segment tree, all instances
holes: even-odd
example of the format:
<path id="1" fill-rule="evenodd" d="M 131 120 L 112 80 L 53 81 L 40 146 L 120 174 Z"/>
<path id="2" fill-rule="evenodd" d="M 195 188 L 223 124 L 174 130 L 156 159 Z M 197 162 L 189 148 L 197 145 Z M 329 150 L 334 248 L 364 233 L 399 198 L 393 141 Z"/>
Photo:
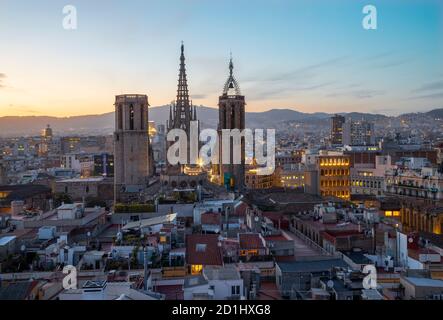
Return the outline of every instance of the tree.
<path id="1" fill-rule="evenodd" d="M 62 205 L 62 203 L 68 204 L 72 204 L 73 202 L 73 201 L 69 194 L 65 193 L 56 193 L 53 198 L 55 206 L 57 207 L 61 205 Z"/>

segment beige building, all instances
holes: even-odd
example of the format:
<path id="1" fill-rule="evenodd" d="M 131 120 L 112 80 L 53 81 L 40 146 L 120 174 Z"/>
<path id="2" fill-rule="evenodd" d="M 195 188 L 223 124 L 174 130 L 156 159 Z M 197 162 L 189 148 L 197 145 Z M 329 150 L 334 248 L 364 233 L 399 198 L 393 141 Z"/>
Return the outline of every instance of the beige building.
<path id="1" fill-rule="evenodd" d="M 307 193 L 320 195 L 323 197 L 337 197 L 346 200 L 350 200 L 351 189 L 350 172 L 350 157 L 340 152 L 322 151 L 315 157 L 315 165 L 307 166 L 304 177 L 305 183 L 305 188 Z"/>
<path id="2" fill-rule="evenodd" d="M 115 150 L 114 154 L 115 166 L 115 193 L 116 201 L 124 201 L 125 195 L 132 193 L 139 193 L 146 187 L 147 179 L 150 174 L 150 170 L 148 124 L 148 97 L 145 95 L 121 95 L 116 96 L 115 107 L 115 129 L 114 138 Z"/>

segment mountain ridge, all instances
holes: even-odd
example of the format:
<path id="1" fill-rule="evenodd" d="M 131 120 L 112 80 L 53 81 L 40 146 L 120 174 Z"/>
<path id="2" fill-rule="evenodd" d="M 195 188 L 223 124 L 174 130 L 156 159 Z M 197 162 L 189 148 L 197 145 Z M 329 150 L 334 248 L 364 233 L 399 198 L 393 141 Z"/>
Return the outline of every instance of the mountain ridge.
<path id="1" fill-rule="evenodd" d="M 45 116 L 8 116 L 0 117 L 0 136 L 4 137 L 24 135 L 34 135 L 39 134 L 41 130 L 49 124 L 53 129 L 55 134 L 65 135 L 70 134 L 82 135 L 95 134 L 109 134 L 113 132 L 114 128 L 114 111 L 101 114 L 85 115 L 63 117 Z M 290 121 L 296 121 L 305 122 L 323 120 L 330 118 L 334 113 L 319 112 L 307 113 L 288 108 L 282 108 L 259 112 L 246 112 L 246 118 L 247 126 L 253 128 L 270 128 L 282 123 Z M 397 116 L 389 116 L 377 113 L 351 112 L 350 113 L 338 112 L 337 113 L 353 119 L 365 119 L 373 121 L 402 117 L 418 117 L 422 116 L 434 118 L 443 118 L 443 108 L 437 108 L 425 112 L 411 113 L 407 113 Z M 201 106 L 197 106 L 197 115 L 202 124 L 202 127 L 216 127 L 218 122 L 218 109 L 213 107 Z M 149 119 L 153 121 L 157 124 L 165 124 L 169 116 L 169 105 L 151 107 L 149 110 Z"/>

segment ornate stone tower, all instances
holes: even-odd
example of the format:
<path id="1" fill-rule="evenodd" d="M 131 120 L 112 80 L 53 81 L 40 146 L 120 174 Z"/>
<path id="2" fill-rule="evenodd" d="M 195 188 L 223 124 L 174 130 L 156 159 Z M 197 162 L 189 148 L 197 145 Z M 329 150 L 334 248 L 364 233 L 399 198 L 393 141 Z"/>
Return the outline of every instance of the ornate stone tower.
<path id="1" fill-rule="evenodd" d="M 116 201 L 125 201 L 126 195 L 131 194 L 137 195 L 142 192 L 146 185 L 148 176 L 151 175 L 150 168 L 150 164 L 151 160 L 149 154 L 148 115 L 148 97 L 145 95 L 121 95 L 116 96 L 115 107 L 115 121 L 114 144 L 115 151 L 114 155 L 115 169 L 115 195 Z"/>
<path id="2" fill-rule="evenodd" d="M 171 104 L 170 108 L 170 112 L 169 119 L 167 122 L 167 130 L 168 132 L 173 129 L 183 129 L 187 133 L 188 141 L 188 162 L 189 164 L 190 133 L 191 121 L 197 121 L 196 107 L 193 106 L 189 98 L 189 94 L 187 80 L 185 60 L 184 51 L 184 45 L 182 42 L 181 49 L 179 75 L 177 93 L 176 99 L 175 103 Z"/>
<path id="3" fill-rule="evenodd" d="M 230 74 L 224 86 L 223 93 L 219 98 L 219 123 L 218 127 L 219 133 L 219 160 L 220 164 L 218 167 L 219 179 L 222 185 L 226 186 L 230 190 L 242 191 L 244 187 L 245 148 L 245 141 L 243 136 L 241 140 L 241 164 L 234 164 L 233 157 L 234 148 L 235 148 L 233 139 L 231 139 L 230 148 L 230 164 L 223 164 L 223 153 L 227 147 L 222 145 L 222 129 L 238 129 L 242 132 L 245 128 L 245 97 L 241 94 L 240 87 L 233 74 L 234 65 L 233 65 L 232 56 L 229 65 Z"/>

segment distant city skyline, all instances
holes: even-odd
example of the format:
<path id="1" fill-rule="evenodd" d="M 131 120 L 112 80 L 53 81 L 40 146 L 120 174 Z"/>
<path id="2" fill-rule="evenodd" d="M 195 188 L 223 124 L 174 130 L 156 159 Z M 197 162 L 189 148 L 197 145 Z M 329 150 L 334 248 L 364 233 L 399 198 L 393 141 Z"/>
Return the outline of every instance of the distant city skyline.
<path id="1" fill-rule="evenodd" d="M 358 0 L 328 1 L 230 1 L 219 2 L 194 0 L 107 2 L 79 0 L 65 3 L 56 0 L 26 1 L 0 0 L 0 39 L 4 45 L 0 53 L 0 116 L 74 116 L 112 112 L 115 95 L 130 93 L 148 94 L 150 106 L 166 105 L 175 99 L 181 41 L 184 41 L 190 95 L 194 104 L 215 107 L 228 71 L 229 54 L 232 50 L 237 79 L 246 98 L 246 112 L 256 112 L 283 108 L 306 112 L 363 112 L 393 115 L 410 112 L 422 112 L 443 107 L 443 3 L 438 0 L 416 1 L 362 1 Z M 78 29 L 69 31 L 62 28 L 62 8 L 68 4 L 77 6 Z M 378 11 L 378 30 L 362 29 L 363 6 L 373 4 Z"/>

